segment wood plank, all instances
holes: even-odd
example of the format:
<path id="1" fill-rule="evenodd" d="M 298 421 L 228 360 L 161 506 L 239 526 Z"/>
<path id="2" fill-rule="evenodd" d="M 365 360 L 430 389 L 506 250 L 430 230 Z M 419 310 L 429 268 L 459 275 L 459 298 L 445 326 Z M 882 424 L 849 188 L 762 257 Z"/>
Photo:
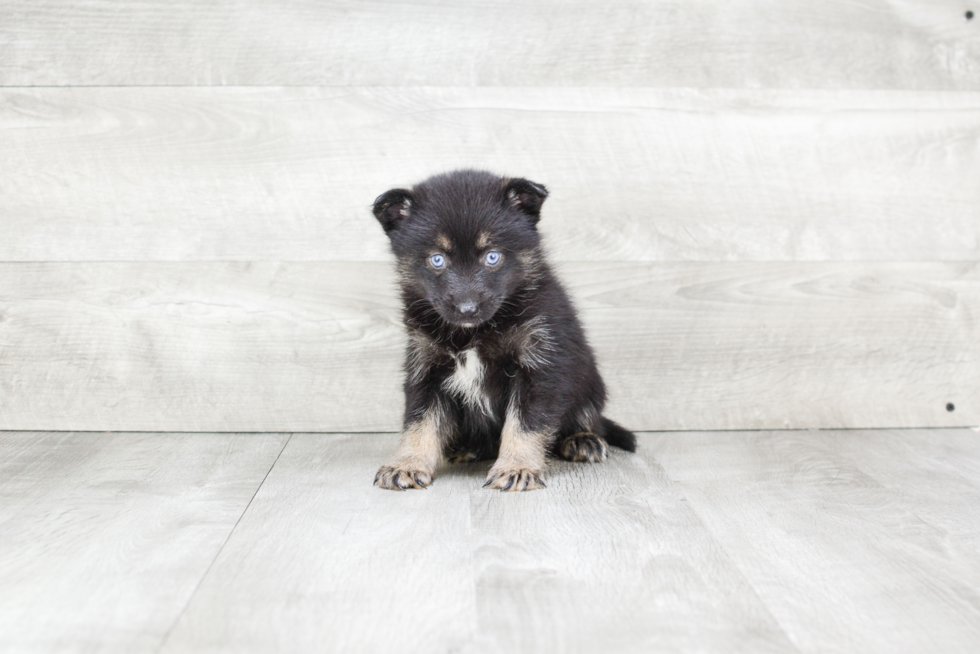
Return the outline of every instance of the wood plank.
<path id="1" fill-rule="evenodd" d="M 0 650 L 24 652 L 61 651 L 154 652 L 184 607 L 285 444 L 287 435 L 29 433 L 0 433 L 0 641 Z"/>
<path id="2" fill-rule="evenodd" d="M 614 2 L 531 0 L 521 3 L 436 0 L 424 3 L 378 0 L 374 2 L 293 0 L 271 4 L 255 0 L 114 2 L 94 0 L 81 4 L 59 0 L 5 0 L 0 8 L 0 85 L 373 85 L 652 86 L 820 88 L 980 89 L 980 31 L 964 14 L 970 4 L 952 0 L 868 0 L 828 5 L 818 0 L 742 0 L 721 4 L 707 0 L 621 0 Z"/>
<path id="3" fill-rule="evenodd" d="M 217 651 L 250 652 L 452 651 L 465 643 L 476 625 L 468 491 L 476 479 L 446 476 L 426 492 L 404 493 L 385 492 L 371 485 L 377 468 L 396 446 L 396 436 L 295 434 L 286 449 L 165 644 L 164 652 Z"/>
<path id="4" fill-rule="evenodd" d="M 713 532 L 800 651 L 969 652 L 980 642 L 980 564 L 977 559 L 980 486 L 975 473 L 980 456 L 980 439 L 974 431 L 887 433 L 822 432 L 717 434 L 704 433 L 657 435 L 641 452 L 645 459 L 656 460 L 681 487 L 691 506 Z M 922 456 L 923 451 L 946 447 L 943 456 Z M 891 470 L 881 482 L 877 475 L 884 469 Z M 958 455 L 968 450 L 967 465 Z M 947 509 L 934 510 L 950 500 Z"/>
<path id="5" fill-rule="evenodd" d="M 476 586 L 480 630 L 475 640 L 477 651 L 564 652 L 710 651 L 719 652 L 796 651 L 747 583 L 732 567 L 722 544 L 706 529 L 657 463 L 616 450 L 602 466 L 556 462 L 549 463 L 547 490 L 518 496 L 482 491 L 477 487 L 487 467 L 477 466 L 471 497 L 477 576 Z"/>
<path id="6" fill-rule="evenodd" d="M 945 541 L 946 551 L 972 563 L 969 569 L 975 577 L 980 570 L 975 554 L 980 551 L 980 430 L 924 433 L 918 430 L 882 431 L 841 434 L 829 444 L 849 460 L 855 462 L 894 496 L 901 505 L 914 508 L 916 516 L 927 523 L 937 535 L 950 534 L 955 536 Z"/>
<path id="7" fill-rule="evenodd" d="M 980 140 L 980 93 L 514 88 L 503 89 L 395 88 L 315 89 L 74 88 L 0 90 L 0 194 L 4 199 L 0 261 L 279 260 L 388 260 L 387 240 L 369 212 L 370 203 L 381 192 L 457 166 L 481 167 L 546 183 L 552 191 L 541 226 L 555 259 L 569 261 L 980 260 Z"/>
<path id="8" fill-rule="evenodd" d="M 980 266 L 975 263 L 947 264 L 911 263 L 751 263 L 635 265 L 566 267 L 607 382 L 612 391 L 611 413 L 628 417 L 641 429 L 768 429 L 951 426 L 980 425 L 980 337 L 976 306 L 980 306 Z"/>
<path id="9" fill-rule="evenodd" d="M 400 426 L 402 333 L 392 271 L 381 263 L 100 263 L 0 264 L 0 429 L 51 429 L 201 431 L 394 431 Z M 980 425 L 980 266 L 975 263 L 563 263 L 560 273 L 576 299 L 611 393 L 610 415 L 636 430 L 954 426 Z"/>
<path id="10" fill-rule="evenodd" d="M 527 651 L 624 652 L 661 647 L 679 651 L 792 651 L 792 646 L 657 465 L 620 453 L 603 466 L 553 465 L 547 491 L 510 495 L 481 489 L 487 464 L 443 469 L 426 492 L 388 493 L 370 486 L 375 469 L 395 445 L 395 436 L 296 434 L 291 441 L 168 640 L 163 651 L 303 652 L 392 651 Z"/>

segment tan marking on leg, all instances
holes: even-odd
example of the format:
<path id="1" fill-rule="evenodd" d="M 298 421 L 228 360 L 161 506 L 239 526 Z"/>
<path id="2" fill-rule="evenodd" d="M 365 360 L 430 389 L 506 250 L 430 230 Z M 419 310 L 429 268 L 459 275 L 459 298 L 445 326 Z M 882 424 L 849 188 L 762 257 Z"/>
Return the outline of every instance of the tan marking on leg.
<path id="1" fill-rule="evenodd" d="M 375 478 L 374 485 L 393 490 L 404 490 L 410 488 L 424 488 L 431 483 L 442 449 L 442 440 L 440 431 L 442 426 L 441 412 L 437 409 L 430 409 L 422 419 L 408 426 L 403 432 L 400 443 L 392 460 L 380 468 Z"/>
<path id="2" fill-rule="evenodd" d="M 438 234 L 435 240 L 436 243 L 442 250 L 447 252 L 452 250 L 452 243 L 448 237 L 443 234 Z"/>
<path id="3" fill-rule="evenodd" d="M 513 408 L 509 406 L 502 432 L 500 449 L 497 460 L 488 474 L 485 487 L 509 491 L 533 490 L 545 487 L 543 471 L 545 463 L 546 448 L 549 432 L 530 432 L 524 430 Z"/>

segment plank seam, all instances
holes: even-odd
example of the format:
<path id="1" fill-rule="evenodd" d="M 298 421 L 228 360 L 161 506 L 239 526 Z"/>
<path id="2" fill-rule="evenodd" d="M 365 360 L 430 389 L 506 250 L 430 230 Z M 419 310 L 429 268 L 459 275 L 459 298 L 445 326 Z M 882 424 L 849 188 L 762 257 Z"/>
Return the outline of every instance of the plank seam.
<path id="1" fill-rule="evenodd" d="M 239 430 L 222 431 L 218 430 L 188 431 L 166 430 L 121 430 L 117 431 L 89 430 L 9 429 L 0 431 L 0 435 L 20 433 L 81 434 L 239 434 L 252 436 L 267 434 L 271 435 L 288 433 L 290 438 L 294 434 L 325 435 L 355 435 L 372 436 L 399 435 L 401 431 L 360 431 L 354 430 L 332 431 L 302 431 L 280 432 L 267 430 L 254 432 Z M 709 432 L 714 433 L 804 432 L 906 431 L 929 430 L 967 430 L 980 433 L 980 425 L 965 424 L 961 425 L 926 426 L 900 426 L 896 427 L 882 426 L 868 427 L 768 428 L 722 429 L 693 429 L 633 430 L 637 434 L 676 434 Z"/>
<path id="2" fill-rule="evenodd" d="M 751 593 L 772 620 L 772 624 L 784 635 L 788 643 L 792 644 L 796 652 L 802 653 L 803 649 L 800 643 L 794 639 L 773 612 L 769 604 L 764 600 L 747 575 L 745 571 L 731 554 L 725 544 L 708 524 L 697 509 L 694 502 L 687 495 L 681 483 L 671 477 L 666 468 L 657 461 L 657 465 L 662 469 L 666 478 L 683 499 L 683 503 L 721 551 L 734 572 L 739 575 Z M 649 507 L 648 501 L 643 502 Z"/>
<path id="3" fill-rule="evenodd" d="M 284 444 L 246 505 L 230 531 L 219 547 L 215 555 L 190 595 L 187 601 L 162 638 L 156 652 L 162 651 L 173 631 L 199 591 L 204 581 L 210 573 L 214 565 L 235 531 L 271 472 L 291 440 L 293 434 L 291 431 Z"/>
<path id="4" fill-rule="evenodd" d="M 757 87 L 717 84 L 700 84 L 692 85 L 670 84 L 613 85 L 603 84 L 532 85 L 504 84 L 432 84 L 418 83 L 406 84 L 377 82 L 364 84 L 302 84 L 280 83 L 256 84 L 107 84 L 103 83 L 59 84 L 0 84 L 0 89 L 28 90 L 33 89 L 98 89 L 102 88 L 123 89 L 332 89 L 340 90 L 389 88 L 394 89 L 514 89 L 519 90 L 534 89 L 557 90 L 594 89 L 620 90 L 649 89 L 660 91 L 697 91 L 745 93 L 794 93 L 837 94 L 844 92 L 896 94 L 977 94 L 980 88 L 917 87 L 888 86 L 884 87 L 853 87 L 792 86 Z"/>
<path id="5" fill-rule="evenodd" d="M 828 259 L 805 258 L 781 259 L 741 259 L 735 260 L 676 258 L 665 258 L 653 260 L 629 259 L 591 259 L 550 257 L 549 262 L 557 265 L 580 264 L 591 266 L 621 266 L 625 264 L 651 268 L 663 265 L 689 264 L 693 266 L 702 265 L 775 265 L 798 264 L 814 265 L 821 264 L 862 264 L 885 265 L 911 264 L 920 265 L 936 264 L 953 265 L 980 265 L 980 258 L 958 258 L 862 259 L 850 258 Z M 79 264 L 106 265 L 181 264 L 332 264 L 395 265 L 395 259 L 352 259 L 348 258 L 264 259 L 224 259 L 220 258 L 198 259 L 151 258 L 139 259 L 88 259 L 48 258 L 44 259 L 0 259 L 1 265 L 56 265 Z M 393 311 L 399 309 L 392 304 Z"/>

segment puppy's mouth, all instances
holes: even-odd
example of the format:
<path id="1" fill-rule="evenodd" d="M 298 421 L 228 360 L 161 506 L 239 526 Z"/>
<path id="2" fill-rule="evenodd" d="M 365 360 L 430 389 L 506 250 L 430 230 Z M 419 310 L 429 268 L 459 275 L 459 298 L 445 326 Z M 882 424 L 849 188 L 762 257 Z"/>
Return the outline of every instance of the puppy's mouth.
<path id="1" fill-rule="evenodd" d="M 485 319 L 478 316 L 462 316 L 450 314 L 448 315 L 443 315 L 444 320 L 453 326 L 467 328 L 475 328 L 487 321 Z"/>
<path id="2" fill-rule="evenodd" d="M 439 312 L 444 321 L 455 327 L 459 327 L 467 329 L 472 329 L 480 326 L 492 318 L 498 307 L 494 305 L 488 305 L 480 306 L 475 313 L 464 313 L 452 306 L 443 306 Z"/>

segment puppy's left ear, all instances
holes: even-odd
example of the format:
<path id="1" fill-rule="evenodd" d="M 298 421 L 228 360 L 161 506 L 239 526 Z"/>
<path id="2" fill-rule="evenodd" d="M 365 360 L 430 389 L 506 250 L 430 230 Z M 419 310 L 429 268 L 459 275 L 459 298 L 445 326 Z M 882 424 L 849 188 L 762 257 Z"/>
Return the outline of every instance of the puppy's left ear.
<path id="1" fill-rule="evenodd" d="M 413 202 L 413 197 L 410 191 L 398 188 L 390 190 L 379 196 L 375 201 L 373 207 L 373 213 L 382 226 L 385 232 L 389 234 L 394 230 L 409 216 Z"/>
<path id="2" fill-rule="evenodd" d="M 544 186 L 522 178 L 508 180 L 505 189 L 505 196 L 509 204 L 528 216 L 533 225 L 539 221 L 541 207 L 549 192 Z"/>

